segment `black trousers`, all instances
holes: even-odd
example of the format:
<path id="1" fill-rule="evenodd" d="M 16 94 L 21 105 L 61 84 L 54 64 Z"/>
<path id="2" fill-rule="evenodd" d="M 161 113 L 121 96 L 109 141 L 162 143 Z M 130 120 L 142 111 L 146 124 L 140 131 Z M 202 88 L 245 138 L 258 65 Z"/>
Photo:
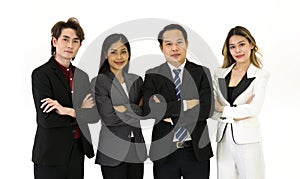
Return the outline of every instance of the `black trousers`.
<path id="1" fill-rule="evenodd" d="M 200 161 L 197 160 L 192 147 L 190 147 L 188 148 L 177 149 L 176 151 L 169 155 L 167 160 L 163 163 L 158 162 L 154 162 L 153 169 L 154 175 L 154 179 L 181 179 L 182 176 L 183 178 L 184 179 L 209 179 L 210 167 L 210 160 Z"/>
<path id="2" fill-rule="evenodd" d="M 103 179 L 141 179 L 143 178 L 144 168 L 144 164 L 142 163 L 133 163 L 121 162 L 119 165 L 115 166 L 102 166 L 101 164 L 101 168 Z"/>
<path id="3" fill-rule="evenodd" d="M 34 175 L 35 179 L 83 179 L 84 173 L 84 158 L 81 139 L 76 139 L 78 140 L 74 140 L 74 142 L 71 153 L 69 159 L 69 161 L 64 165 L 50 165 L 52 166 L 46 165 L 34 164 Z"/>
<path id="4" fill-rule="evenodd" d="M 101 165 L 101 168 L 103 179 L 143 179 L 144 169 L 144 163 L 129 162 L 130 161 L 134 161 L 131 159 L 138 159 L 138 156 L 134 143 L 132 143 L 129 148 L 128 153 L 124 160 L 119 165 L 115 166 L 105 166 Z M 131 138 L 131 142 L 134 142 L 134 138 Z"/>

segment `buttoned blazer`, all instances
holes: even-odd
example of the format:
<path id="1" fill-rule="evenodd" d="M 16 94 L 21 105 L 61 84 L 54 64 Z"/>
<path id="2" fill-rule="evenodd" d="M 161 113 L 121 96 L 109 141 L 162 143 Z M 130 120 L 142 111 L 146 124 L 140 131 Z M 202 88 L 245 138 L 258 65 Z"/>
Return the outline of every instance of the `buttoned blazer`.
<path id="1" fill-rule="evenodd" d="M 115 166 L 125 160 L 126 156 L 131 155 L 129 149 L 130 145 L 134 146 L 137 153 L 136 157 L 129 158 L 127 162 L 140 163 L 146 160 L 147 156 L 146 148 L 140 124 L 142 112 L 139 104 L 141 97 L 141 91 L 143 82 L 142 78 L 134 74 L 123 73 L 125 82 L 129 97 L 126 94 L 122 86 L 112 72 L 107 72 L 107 73 L 98 75 L 95 84 L 95 97 L 98 110 L 101 117 L 101 127 L 99 139 L 98 148 L 96 159 L 96 163 L 108 166 Z M 127 111 L 123 113 L 115 111 L 113 106 L 118 106 L 123 105 L 126 107 Z M 134 143 L 131 144 L 131 132 L 133 133 L 134 139 Z"/>
<path id="2" fill-rule="evenodd" d="M 158 162 L 162 162 L 166 161 L 169 155 L 177 149 L 173 141 L 175 131 L 181 126 L 185 126 L 191 135 L 194 150 L 197 160 L 206 160 L 213 156 L 209 139 L 206 119 L 209 117 L 212 112 L 212 84 L 210 72 L 206 67 L 198 65 L 187 60 L 183 71 L 181 93 L 181 100 L 200 99 L 200 104 L 190 110 L 184 111 L 182 101 L 178 101 L 176 96 L 175 87 L 170 69 L 167 63 L 165 63 L 146 72 L 143 88 L 143 110 L 145 117 L 156 119 L 155 122 L 152 133 L 152 141 L 150 149 L 150 160 Z M 169 117 L 173 120 L 174 125 L 161 120 Z M 153 95 L 157 96 L 161 102 L 156 104 L 153 99 Z"/>
<path id="3" fill-rule="evenodd" d="M 32 90 L 34 102 L 37 114 L 36 119 L 37 125 L 37 129 L 34 142 L 32 161 L 35 163 L 45 165 L 59 165 L 64 164 L 69 160 L 70 152 L 71 152 L 74 138 L 74 129 L 76 124 L 79 124 L 81 132 L 83 147 L 83 153 L 90 158 L 94 156 L 93 148 L 90 142 L 91 140 L 90 132 L 87 123 L 90 122 L 96 122 L 98 116 L 96 107 L 91 109 L 81 109 L 81 105 L 84 98 L 89 92 L 91 94 L 89 78 L 87 74 L 78 68 L 71 65 L 74 75 L 74 92 L 73 94 L 62 71 L 56 63 L 54 57 L 51 57 L 49 61 L 32 71 Z M 44 113 L 40 107 L 42 103 L 41 100 L 45 98 L 50 98 L 59 102 L 62 106 L 67 107 L 74 108 L 77 117 L 75 118 L 65 115 L 60 115 L 53 111 L 49 113 Z"/>
<path id="4" fill-rule="evenodd" d="M 215 70 L 213 83 L 214 85 L 214 91 L 215 99 L 225 106 L 222 113 L 215 113 L 213 118 L 219 120 L 217 133 L 216 138 L 217 142 L 221 141 L 223 137 L 226 125 L 232 125 L 232 133 L 234 141 L 238 144 L 243 144 L 257 142 L 261 141 L 261 135 L 259 122 L 257 117 L 261 110 L 264 102 L 266 85 L 269 78 L 269 73 L 262 69 L 255 67 L 252 63 L 249 67 L 244 77 L 236 87 L 233 92 L 232 96 L 234 100 L 233 104 L 231 107 L 228 101 L 227 94 L 227 87 L 229 83 L 230 77 L 230 73 L 234 65 L 234 64 L 227 68 L 219 68 Z M 252 95 L 256 95 L 250 104 L 246 104 L 248 100 Z M 243 120 L 232 120 L 235 118 L 247 118 Z"/>

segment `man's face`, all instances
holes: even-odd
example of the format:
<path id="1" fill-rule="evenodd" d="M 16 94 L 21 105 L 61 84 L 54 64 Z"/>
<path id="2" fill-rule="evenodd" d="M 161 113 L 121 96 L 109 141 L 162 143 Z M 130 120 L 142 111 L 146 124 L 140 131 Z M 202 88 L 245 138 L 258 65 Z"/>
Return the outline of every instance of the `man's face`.
<path id="1" fill-rule="evenodd" d="M 80 40 L 76 34 L 75 30 L 70 28 L 64 28 L 66 29 L 62 29 L 61 35 L 57 38 L 59 39 L 53 38 L 55 37 L 52 38 L 53 46 L 56 47 L 56 59 L 61 60 L 70 60 L 75 57 L 78 51 L 81 44 Z"/>
<path id="2" fill-rule="evenodd" d="M 172 30 L 169 30 L 165 32 L 164 31 L 163 37 L 162 35 L 163 41 L 162 46 L 160 46 L 161 50 L 165 57 L 167 61 L 173 65 L 173 66 L 178 67 L 182 64 L 183 64 L 186 58 L 186 52 L 188 45 L 188 44 L 185 40 L 181 31 L 176 29 Z"/>

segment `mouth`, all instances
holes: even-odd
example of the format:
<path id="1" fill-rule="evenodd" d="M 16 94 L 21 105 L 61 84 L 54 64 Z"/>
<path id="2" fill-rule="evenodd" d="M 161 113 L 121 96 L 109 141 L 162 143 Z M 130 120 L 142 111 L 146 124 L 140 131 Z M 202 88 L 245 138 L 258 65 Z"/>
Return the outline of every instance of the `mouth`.
<path id="1" fill-rule="evenodd" d="M 172 54 L 171 57 L 176 58 L 177 58 L 182 54 L 177 54 L 179 53 L 175 54 Z"/>
<path id="2" fill-rule="evenodd" d="M 122 65 L 126 62 L 124 61 L 115 61 L 114 63 L 117 65 Z"/>
<path id="3" fill-rule="evenodd" d="M 236 55 L 238 56 L 234 56 L 239 59 L 245 56 L 243 55 Z"/>
<path id="4" fill-rule="evenodd" d="M 67 50 L 64 52 L 71 54 L 74 52 Z"/>

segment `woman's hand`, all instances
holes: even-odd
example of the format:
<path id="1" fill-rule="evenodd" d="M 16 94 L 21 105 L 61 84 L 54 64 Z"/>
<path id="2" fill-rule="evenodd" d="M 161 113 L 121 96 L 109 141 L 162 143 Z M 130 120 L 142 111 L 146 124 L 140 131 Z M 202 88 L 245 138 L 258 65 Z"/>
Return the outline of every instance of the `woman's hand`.
<path id="1" fill-rule="evenodd" d="M 253 99 L 255 96 L 255 94 L 254 94 L 247 100 L 246 104 L 248 104 L 252 103 Z M 238 121 L 247 119 L 249 117 L 244 117 L 246 118 L 234 118 L 235 121 Z"/>
<path id="2" fill-rule="evenodd" d="M 219 112 L 223 112 L 224 108 L 224 106 L 222 106 L 220 102 L 217 100 L 215 100 L 215 111 Z"/>
<path id="3" fill-rule="evenodd" d="M 91 94 L 89 94 L 91 93 L 87 94 L 82 103 L 81 108 L 90 108 L 94 107 L 95 103 L 93 98 Z"/>

